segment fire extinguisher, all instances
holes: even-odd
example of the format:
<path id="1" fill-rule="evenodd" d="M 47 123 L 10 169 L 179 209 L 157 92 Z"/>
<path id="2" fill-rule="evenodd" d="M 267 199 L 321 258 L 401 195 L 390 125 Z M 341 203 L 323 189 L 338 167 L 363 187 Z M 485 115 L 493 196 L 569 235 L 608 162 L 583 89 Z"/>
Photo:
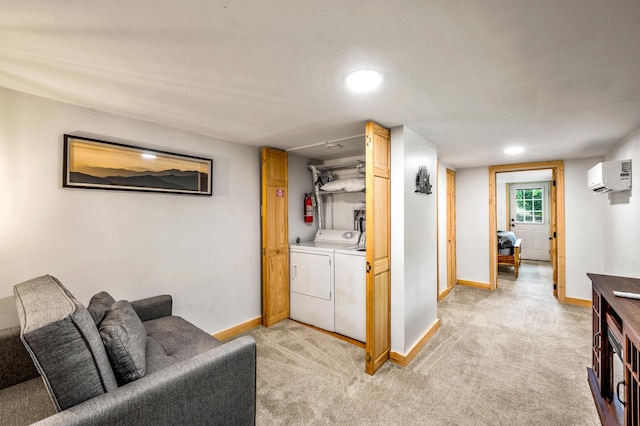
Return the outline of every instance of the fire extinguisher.
<path id="1" fill-rule="evenodd" d="M 308 193 L 305 193 L 304 204 L 304 222 L 307 223 L 312 223 L 313 221 L 313 201 L 312 194 Z"/>

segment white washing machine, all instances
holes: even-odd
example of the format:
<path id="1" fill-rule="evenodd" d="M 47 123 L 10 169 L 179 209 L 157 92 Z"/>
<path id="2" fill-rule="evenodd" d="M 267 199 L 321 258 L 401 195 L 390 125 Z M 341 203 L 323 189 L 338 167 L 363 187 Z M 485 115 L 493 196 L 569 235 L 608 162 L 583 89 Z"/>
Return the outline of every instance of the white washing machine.
<path id="1" fill-rule="evenodd" d="M 335 331 L 335 249 L 345 248 L 351 246 L 355 246 L 359 239 L 359 232 L 348 230 L 319 230 L 316 234 L 314 241 L 300 243 L 290 246 L 290 318 L 299 321 L 333 332 Z"/>
<path id="2" fill-rule="evenodd" d="M 366 254 L 363 246 L 357 247 L 352 247 L 334 250 L 335 269 L 335 332 L 362 342 L 366 342 Z"/>

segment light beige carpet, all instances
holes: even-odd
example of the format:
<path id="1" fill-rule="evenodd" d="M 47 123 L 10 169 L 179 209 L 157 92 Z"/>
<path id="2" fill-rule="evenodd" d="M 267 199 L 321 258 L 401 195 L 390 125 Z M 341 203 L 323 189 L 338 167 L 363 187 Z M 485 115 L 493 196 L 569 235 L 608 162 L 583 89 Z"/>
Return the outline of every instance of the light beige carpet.
<path id="1" fill-rule="evenodd" d="M 257 425 L 384 425 L 600 425 L 587 381 L 586 368 L 590 362 L 591 309 L 558 304 L 552 295 L 548 269 L 545 264 L 527 263 L 522 268 L 517 282 L 509 270 L 499 273 L 499 289 L 495 292 L 458 286 L 437 306 L 441 327 L 412 363 L 404 368 L 388 362 L 373 377 L 364 373 L 364 350 L 318 331 L 287 320 L 268 328 L 259 327 L 247 332 L 257 340 Z"/>

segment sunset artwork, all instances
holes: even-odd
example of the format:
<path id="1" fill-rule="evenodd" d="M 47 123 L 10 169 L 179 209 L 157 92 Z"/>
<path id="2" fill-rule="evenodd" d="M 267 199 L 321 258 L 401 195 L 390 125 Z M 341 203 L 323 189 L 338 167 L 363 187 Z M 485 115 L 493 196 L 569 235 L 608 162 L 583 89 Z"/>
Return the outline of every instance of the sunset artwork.
<path id="1" fill-rule="evenodd" d="M 183 155 L 78 137 L 65 134 L 64 187 L 72 187 L 178 193 L 201 195 L 212 195 L 211 186 L 212 160 L 203 158 Z"/>

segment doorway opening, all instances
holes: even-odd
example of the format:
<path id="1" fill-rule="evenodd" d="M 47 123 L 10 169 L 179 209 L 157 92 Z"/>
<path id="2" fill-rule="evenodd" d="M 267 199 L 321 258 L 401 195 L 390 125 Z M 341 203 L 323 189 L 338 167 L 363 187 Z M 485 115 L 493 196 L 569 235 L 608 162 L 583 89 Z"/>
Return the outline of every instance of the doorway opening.
<path id="1" fill-rule="evenodd" d="M 493 291 L 498 285 L 498 230 L 520 230 L 520 234 L 528 235 L 527 242 L 523 242 L 522 248 L 530 250 L 523 257 L 535 262 L 537 258 L 544 260 L 547 253 L 551 265 L 554 294 L 560 302 L 565 303 L 565 246 L 564 223 L 564 161 L 543 162 L 495 166 L 490 167 L 489 191 L 490 195 L 490 287 Z M 544 170 L 550 173 L 550 179 L 540 178 L 532 179 L 539 181 L 520 185 L 505 185 L 504 177 L 506 173 L 533 171 L 540 172 Z M 506 197 L 507 186 L 512 194 Z M 514 200 L 508 206 L 505 200 Z M 546 180 L 547 185 L 541 184 Z"/>
<path id="2" fill-rule="evenodd" d="M 547 294 L 552 294 L 549 290 L 553 285 L 553 267 L 549 261 L 523 260 L 520 265 L 518 277 L 516 279 L 511 267 L 504 265 L 499 265 L 497 278 L 500 286 L 507 283 L 519 284 L 523 283 L 526 285 L 534 284 Z"/>

